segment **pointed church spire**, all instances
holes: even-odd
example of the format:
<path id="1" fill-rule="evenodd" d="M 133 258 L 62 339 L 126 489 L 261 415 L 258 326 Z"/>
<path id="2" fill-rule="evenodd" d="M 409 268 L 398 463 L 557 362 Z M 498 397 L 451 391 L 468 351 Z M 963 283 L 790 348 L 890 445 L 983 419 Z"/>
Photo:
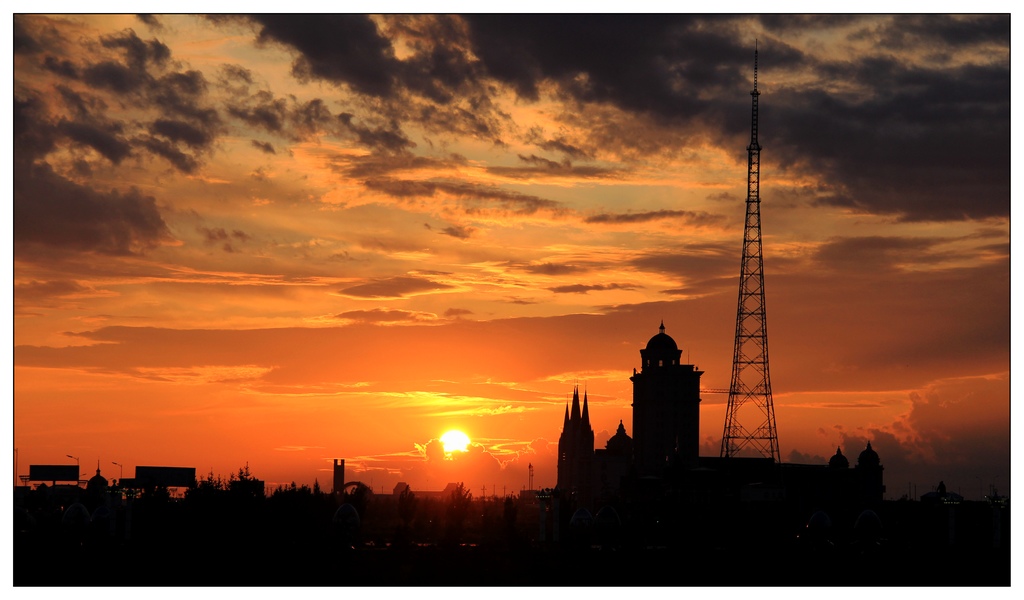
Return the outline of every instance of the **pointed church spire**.
<path id="1" fill-rule="evenodd" d="M 568 427 L 570 419 L 569 410 L 569 405 L 567 401 L 565 408 L 565 413 L 563 427 L 563 431 Z"/>
<path id="2" fill-rule="evenodd" d="M 659 328 L 659 332 L 663 334 L 665 333 L 665 328 L 663 320 L 662 320 Z"/>
<path id="3" fill-rule="evenodd" d="M 585 391 L 582 412 L 582 418 L 584 431 L 590 428 L 590 423 L 588 403 L 587 394 L 586 389 Z"/>
<path id="4" fill-rule="evenodd" d="M 571 422 L 577 422 L 581 419 L 580 402 L 578 391 L 578 385 L 574 389 L 572 405 Z"/>

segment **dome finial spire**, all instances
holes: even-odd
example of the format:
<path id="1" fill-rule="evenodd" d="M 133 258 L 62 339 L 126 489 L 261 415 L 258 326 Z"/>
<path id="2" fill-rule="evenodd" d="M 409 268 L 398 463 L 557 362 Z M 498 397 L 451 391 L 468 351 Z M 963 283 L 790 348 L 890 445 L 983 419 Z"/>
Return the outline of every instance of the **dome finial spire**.
<path id="1" fill-rule="evenodd" d="M 659 329 L 660 333 L 664 333 L 665 332 L 665 328 L 663 319 L 662 318 L 661 323 Z"/>

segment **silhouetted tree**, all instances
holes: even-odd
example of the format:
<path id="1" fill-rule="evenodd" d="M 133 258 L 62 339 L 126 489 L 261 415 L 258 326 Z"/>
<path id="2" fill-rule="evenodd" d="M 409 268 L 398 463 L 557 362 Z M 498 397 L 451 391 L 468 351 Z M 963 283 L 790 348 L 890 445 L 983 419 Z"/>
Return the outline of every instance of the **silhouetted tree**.
<path id="1" fill-rule="evenodd" d="M 461 541 L 465 523 L 472 501 L 472 495 L 461 481 L 450 494 L 445 507 L 445 525 L 444 544 L 449 545 L 456 545 Z"/>
<path id="2" fill-rule="evenodd" d="M 416 513 L 417 499 L 415 495 L 407 484 L 404 490 L 400 493 L 398 501 L 398 508 L 399 516 L 403 524 L 407 527 L 409 526 Z"/>

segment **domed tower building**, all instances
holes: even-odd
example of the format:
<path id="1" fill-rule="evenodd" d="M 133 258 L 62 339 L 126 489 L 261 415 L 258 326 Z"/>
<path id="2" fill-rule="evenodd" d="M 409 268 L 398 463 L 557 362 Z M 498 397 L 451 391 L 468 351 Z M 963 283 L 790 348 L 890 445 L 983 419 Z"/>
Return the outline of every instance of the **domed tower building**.
<path id="1" fill-rule="evenodd" d="M 634 464 L 637 476 L 663 476 L 666 467 L 674 463 L 683 468 L 694 468 L 698 466 L 699 446 L 700 377 L 704 372 L 696 370 L 694 365 L 681 363 L 681 352 L 673 338 L 665 333 L 663 321 L 658 333 L 650 339 L 645 349 L 640 350 L 642 363 L 640 372 L 635 371 L 630 379 L 633 383 L 633 448 Z"/>
<path id="2" fill-rule="evenodd" d="M 867 442 L 866 449 L 860 453 L 855 470 L 857 474 L 860 496 L 863 501 L 869 503 L 882 502 L 885 489 L 883 482 L 883 472 L 884 468 L 881 464 L 879 456 L 872 448 L 871 443 Z"/>

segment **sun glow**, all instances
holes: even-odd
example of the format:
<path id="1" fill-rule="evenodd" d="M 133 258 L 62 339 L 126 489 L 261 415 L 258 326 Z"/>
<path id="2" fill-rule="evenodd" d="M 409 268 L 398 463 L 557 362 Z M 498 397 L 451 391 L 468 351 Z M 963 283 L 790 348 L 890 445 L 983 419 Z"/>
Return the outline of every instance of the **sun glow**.
<path id="1" fill-rule="evenodd" d="M 470 442 L 469 437 L 463 432 L 456 430 L 450 430 L 443 434 L 439 439 L 443 444 L 445 453 L 449 454 L 455 451 L 466 452 L 468 446 Z"/>

